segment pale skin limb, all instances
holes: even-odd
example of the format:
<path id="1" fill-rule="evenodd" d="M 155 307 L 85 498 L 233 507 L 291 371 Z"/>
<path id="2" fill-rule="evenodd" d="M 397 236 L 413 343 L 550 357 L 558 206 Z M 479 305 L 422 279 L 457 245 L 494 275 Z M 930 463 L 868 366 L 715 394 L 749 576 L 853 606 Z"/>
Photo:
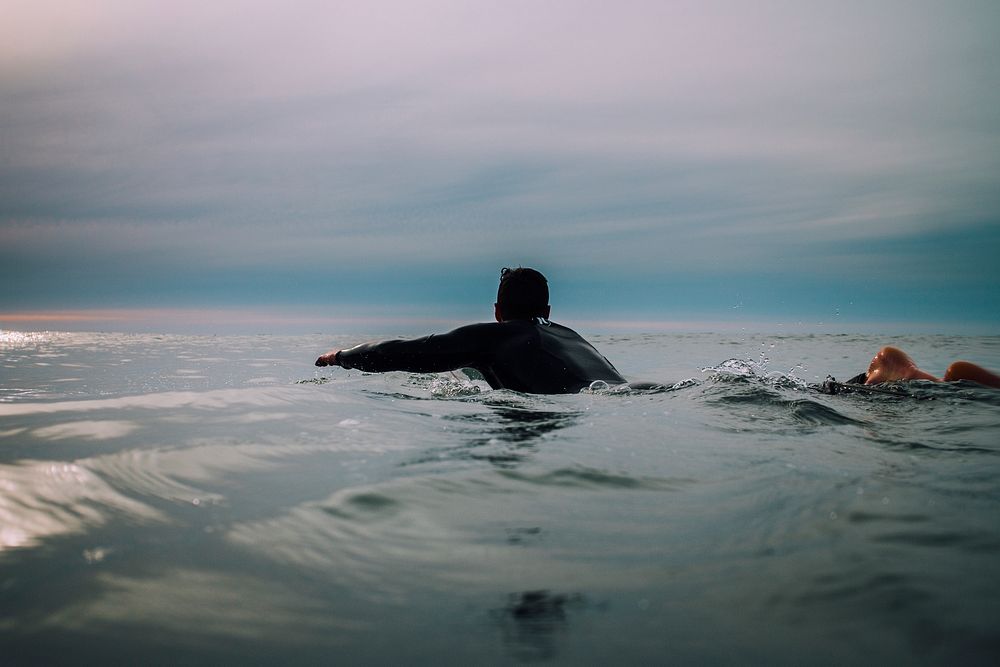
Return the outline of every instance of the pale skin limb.
<path id="1" fill-rule="evenodd" d="M 871 362 L 867 372 L 867 378 L 865 384 L 869 385 L 900 380 L 921 379 L 940 382 L 940 379 L 918 368 L 913 360 L 905 353 L 897 348 L 887 346 L 880 349 Z"/>
<path id="2" fill-rule="evenodd" d="M 970 380 L 989 387 L 1000 388 L 1000 376 L 984 368 L 966 361 L 956 361 L 947 368 L 944 378 L 945 381 L 966 380 Z"/>
<path id="3" fill-rule="evenodd" d="M 966 361 L 958 361 L 950 365 L 945 374 L 943 379 L 921 370 L 909 356 L 897 348 L 886 346 L 875 355 L 869 367 L 865 384 L 870 385 L 886 382 L 901 380 L 921 379 L 937 382 L 946 381 L 969 380 L 989 387 L 1000 388 L 1000 377 L 984 368 Z"/>

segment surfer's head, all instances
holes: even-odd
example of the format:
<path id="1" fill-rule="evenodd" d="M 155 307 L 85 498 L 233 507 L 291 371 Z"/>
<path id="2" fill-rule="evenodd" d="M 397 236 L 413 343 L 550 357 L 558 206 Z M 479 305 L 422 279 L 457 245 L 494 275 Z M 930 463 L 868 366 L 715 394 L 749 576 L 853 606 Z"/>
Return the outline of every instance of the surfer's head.
<path id="1" fill-rule="evenodd" d="M 533 318 L 537 317 L 548 318 L 550 312 L 548 287 L 546 278 L 538 271 L 528 268 L 511 269 L 506 267 L 501 270 L 500 282 L 495 307 L 497 321 Z"/>

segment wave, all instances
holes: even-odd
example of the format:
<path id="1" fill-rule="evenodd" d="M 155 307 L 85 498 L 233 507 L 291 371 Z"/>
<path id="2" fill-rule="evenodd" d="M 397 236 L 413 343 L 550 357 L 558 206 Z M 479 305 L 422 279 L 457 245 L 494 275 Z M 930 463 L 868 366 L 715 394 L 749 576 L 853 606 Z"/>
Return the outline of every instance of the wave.
<path id="1" fill-rule="evenodd" d="M 302 503 L 277 517 L 234 523 L 226 534 L 228 542 L 281 563 L 307 569 L 313 575 L 348 584 L 373 600 L 390 601 L 422 589 L 488 591 L 556 587 L 608 575 L 600 563 L 582 559 L 562 545 L 568 531 L 594 531 L 613 522 L 615 515 L 600 492 L 674 491 L 687 481 L 639 477 L 587 468 L 568 468 L 528 473 L 501 471 L 497 473 L 410 477 L 336 491 L 326 499 Z M 644 586 L 644 574 L 637 571 L 617 575 L 638 587 Z M 524 549 L 533 550 L 531 573 L 523 572 Z M 569 518 L 586 511 L 592 520 L 578 527 Z"/>
<path id="2" fill-rule="evenodd" d="M 736 408 L 755 419 L 765 416 L 797 424 L 818 426 L 865 425 L 867 420 L 851 416 L 825 402 L 804 394 L 812 393 L 810 386 L 804 381 L 793 376 L 774 372 L 766 372 L 757 364 L 736 359 L 731 359 L 715 367 L 705 369 L 712 374 L 708 381 L 701 386 L 705 402 L 712 405 Z M 730 415 L 735 419 L 739 417 L 740 412 L 734 412 Z M 763 409 L 763 415 L 748 410 Z"/>

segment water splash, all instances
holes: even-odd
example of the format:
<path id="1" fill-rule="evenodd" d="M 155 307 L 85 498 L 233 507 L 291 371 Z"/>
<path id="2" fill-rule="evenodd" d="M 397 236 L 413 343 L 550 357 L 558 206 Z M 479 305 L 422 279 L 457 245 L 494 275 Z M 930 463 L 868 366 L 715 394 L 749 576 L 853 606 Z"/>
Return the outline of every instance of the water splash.
<path id="1" fill-rule="evenodd" d="M 735 379 L 759 381 L 770 387 L 787 389 L 806 390 L 809 386 L 807 382 L 794 374 L 794 368 L 787 373 L 778 371 L 769 371 L 767 367 L 769 360 L 762 352 L 759 362 L 748 359 L 731 358 L 715 366 L 704 367 L 700 370 L 704 373 L 711 373 L 711 379 L 724 381 Z"/>
<path id="2" fill-rule="evenodd" d="M 483 392 L 483 388 L 471 380 L 463 379 L 453 372 L 450 377 L 444 375 L 434 376 L 430 379 L 429 387 L 431 394 L 434 398 L 460 398 L 479 395 Z"/>

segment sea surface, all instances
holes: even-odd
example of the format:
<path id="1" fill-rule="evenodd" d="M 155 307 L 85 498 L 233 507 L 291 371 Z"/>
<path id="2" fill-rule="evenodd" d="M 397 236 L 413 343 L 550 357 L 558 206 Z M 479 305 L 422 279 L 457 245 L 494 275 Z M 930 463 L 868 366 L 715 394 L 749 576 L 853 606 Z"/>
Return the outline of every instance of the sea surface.
<path id="1" fill-rule="evenodd" d="M 830 374 L 844 380 L 865 369 L 876 349 L 889 342 L 907 351 L 928 371 L 939 373 L 957 357 L 1000 369 L 1000 337 L 706 334 L 595 335 L 588 338 L 630 379 L 662 382 L 661 392 L 622 391 L 599 387 L 575 395 L 541 396 L 494 390 L 462 373 L 376 375 L 312 366 L 319 353 L 370 338 L 340 335 L 212 337 L 2 331 L 0 335 L 0 655 L 1 664 L 707 664 L 996 664 L 1000 659 L 1000 392 L 971 385 L 904 384 L 892 394 L 822 394 L 814 388 Z"/>

